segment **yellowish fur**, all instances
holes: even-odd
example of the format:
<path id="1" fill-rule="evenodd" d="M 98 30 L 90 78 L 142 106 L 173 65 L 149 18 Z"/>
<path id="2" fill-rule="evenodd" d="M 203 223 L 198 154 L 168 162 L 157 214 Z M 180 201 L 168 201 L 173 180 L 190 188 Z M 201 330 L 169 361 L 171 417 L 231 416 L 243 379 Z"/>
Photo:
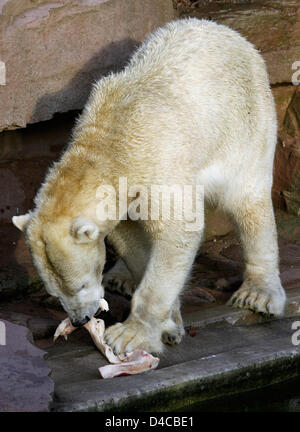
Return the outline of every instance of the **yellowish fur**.
<path id="1" fill-rule="evenodd" d="M 72 320 L 80 322 L 94 314 L 104 291 L 101 285 L 101 275 L 105 259 L 104 239 L 107 235 L 122 257 L 138 286 L 132 300 L 132 311 L 128 320 L 108 329 L 105 336 L 117 353 L 138 348 L 159 352 L 162 348 L 162 341 L 179 342 L 184 333 L 179 308 L 179 295 L 187 278 L 200 243 L 203 227 L 196 232 L 187 232 L 183 222 L 173 220 L 161 221 L 98 221 L 96 213 L 97 204 L 96 191 L 100 185 L 111 185 L 118 191 L 119 177 L 126 177 L 129 187 L 133 185 L 204 185 L 205 199 L 230 214 L 241 237 L 245 253 L 245 281 L 231 301 L 237 306 L 278 315 L 284 311 L 285 295 L 279 279 L 276 231 L 271 200 L 272 170 L 277 128 L 274 104 L 263 59 L 253 46 L 237 33 L 227 27 L 203 20 L 191 19 L 172 22 L 150 35 L 134 55 L 124 70 L 101 79 L 95 84 L 85 108 L 75 127 L 70 145 L 59 162 L 52 167 L 35 200 L 35 208 L 28 218 L 14 220 L 25 232 L 36 266 L 50 293 L 59 297 Z"/>

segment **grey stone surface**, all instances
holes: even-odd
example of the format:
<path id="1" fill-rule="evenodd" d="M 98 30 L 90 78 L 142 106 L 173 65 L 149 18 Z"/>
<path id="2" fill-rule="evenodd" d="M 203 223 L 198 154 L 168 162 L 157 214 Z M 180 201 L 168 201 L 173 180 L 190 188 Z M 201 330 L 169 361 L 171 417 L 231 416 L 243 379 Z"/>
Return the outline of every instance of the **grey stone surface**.
<path id="1" fill-rule="evenodd" d="M 1 338 L 0 343 L 0 412 L 25 412 L 48 411 L 52 400 L 54 384 L 49 375 L 51 370 L 44 359 L 46 353 L 33 345 L 32 335 L 29 330 L 25 327 L 17 325 L 5 320 L 1 320 L 0 325 Z M 4 340 L 7 342 L 3 345 Z M 5 336 L 3 333 L 5 328 Z"/>
<path id="2" fill-rule="evenodd" d="M 236 393 L 274 383 L 299 375 L 300 369 L 300 346 L 293 346 L 291 339 L 293 332 L 291 325 L 299 316 L 300 288 L 290 296 L 290 303 L 298 302 L 290 318 L 277 319 L 258 322 L 230 320 L 229 317 L 242 313 L 225 306 L 208 308 L 203 319 L 203 311 L 193 312 L 193 322 L 187 314 L 185 318 L 186 325 L 194 324 L 196 333 L 193 338 L 187 333 L 179 347 L 167 347 L 161 358 L 158 369 L 134 376 L 125 376 L 106 380 L 100 379 L 98 367 L 107 363 L 97 351 L 85 329 L 77 330 L 68 340 L 48 347 L 48 362 L 53 371 L 52 376 L 55 383 L 55 402 L 52 409 L 59 411 L 80 411 L 93 410 L 97 411 L 146 410 L 173 410 L 192 403 L 223 395 Z"/>
<path id="3" fill-rule="evenodd" d="M 232 325 L 248 325 L 269 322 L 274 318 L 267 318 L 260 314 L 258 314 L 242 309 L 229 307 L 225 305 L 220 305 L 213 308 L 203 308 L 202 312 L 197 311 L 184 314 L 184 323 L 186 327 L 191 327 L 189 326 L 200 328 L 207 327 L 208 325 L 217 324 L 228 323 Z M 285 317 L 295 317 L 300 316 L 300 289 L 299 285 L 295 288 L 291 288 L 286 291 L 287 301 L 285 312 Z"/>
<path id="4" fill-rule="evenodd" d="M 97 368 L 102 362 L 91 350 L 72 350 L 71 355 L 50 356 L 49 360 L 54 370 L 53 378 L 56 382 L 55 392 L 56 398 L 55 410 L 71 411 L 92 410 L 106 411 L 111 410 L 172 410 L 196 401 L 255 388 L 289 378 L 299 373 L 300 363 L 300 348 L 294 347 L 291 342 L 291 320 L 284 320 L 279 323 L 273 322 L 268 325 L 257 325 L 249 327 L 233 327 L 229 325 L 218 328 L 203 329 L 193 338 L 186 336 L 182 344 L 175 348 L 167 349 L 158 369 L 140 375 L 102 380 L 98 377 Z"/>
<path id="5" fill-rule="evenodd" d="M 123 66 L 134 49 L 153 29 L 173 19 L 174 13 L 171 0 L 40 0 L 36 2 L 29 0 L 8 0 L 0 2 L 0 61 L 6 64 L 6 85 L 0 85 L 0 130 L 24 127 L 28 124 L 49 119 L 56 113 L 82 108 L 88 96 L 92 83 L 111 70 L 118 70 Z"/>

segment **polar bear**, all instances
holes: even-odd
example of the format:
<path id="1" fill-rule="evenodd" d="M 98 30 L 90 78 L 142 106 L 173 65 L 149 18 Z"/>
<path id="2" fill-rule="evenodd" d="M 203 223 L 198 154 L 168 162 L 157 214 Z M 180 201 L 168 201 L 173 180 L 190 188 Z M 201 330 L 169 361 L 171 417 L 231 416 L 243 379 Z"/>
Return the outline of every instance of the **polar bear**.
<path id="1" fill-rule="evenodd" d="M 125 323 L 118 323 L 106 329 L 106 340 L 117 354 L 139 348 L 158 353 L 163 349 L 163 343 L 179 343 L 184 333 L 180 309 L 180 295 L 187 279 L 202 238 L 204 222 L 195 230 L 187 230 L 184 221 L 174 218 L 133 220 L 127 217 L 131 200 L 115 218 L 99 219 L 97 215 L 97 189 L 103 185 L 109 185 L 117 191 L 115 198 L 119 200 L 118 186 L 120 177 L 126 178 L 128 185 L 203 185 L 203 202 L 210 202 L 230 216 L 241 239 L 245 261 L 244 282 L 231 299 L 231 305 L 267 314 L 282 315 L 285 304 L 285 294 L 279 277 L 277 236 L 271 197 L 272 175 L 277 129 L 276 114 L 264 61 L 259 53 L 245 38 L 226 26 L 194 18 L 174 21 L 155 31 L 137 50 L 123 70 L 100 79 L 94 86 L 89 99 L 75 126 L 70 144 L 61 158 L 50 170 L 35 199 L 35 209 L 26 215 L 14 217 L 13 221 L 24 233 L 36 267 L 49 293 L 58 297 L 75 326 L 83 324 L 96 313 L 104 291 L 102 273 L 105 260 L 105 237 L 112 243 L 125 264 L 117 266 L 122 273 L 125 265 L 137 286 L 132 298 L 131 313 Z"/>

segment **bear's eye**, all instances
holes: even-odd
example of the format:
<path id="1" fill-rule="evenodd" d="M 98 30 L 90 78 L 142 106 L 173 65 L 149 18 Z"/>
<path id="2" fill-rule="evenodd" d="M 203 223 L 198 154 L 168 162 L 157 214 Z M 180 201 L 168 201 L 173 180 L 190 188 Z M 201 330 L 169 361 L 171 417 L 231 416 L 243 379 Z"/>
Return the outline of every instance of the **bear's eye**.
<path id="1" fill-rule="evenodd" d="M 84 289 L 85 289 L 89 286 L 87 285 L 89 284 L 85 283 L 81 285 L 76 288 L 75 290 L 77 293 Z"/>

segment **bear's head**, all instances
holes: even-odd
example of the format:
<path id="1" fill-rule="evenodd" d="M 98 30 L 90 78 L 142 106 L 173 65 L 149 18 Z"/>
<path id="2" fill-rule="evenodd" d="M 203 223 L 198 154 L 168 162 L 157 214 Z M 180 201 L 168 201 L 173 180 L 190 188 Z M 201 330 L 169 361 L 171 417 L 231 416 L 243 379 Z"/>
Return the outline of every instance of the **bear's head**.
<path id="1" fill-rule="evenodd" d="M 14 216 L 12 220 L 15 226 L 24 232 L 27 244 L 31 252 L 34 264 L 49 294 L 59 298 L 62 305 L 68 314 L 74 326 L 82 325 L 98 312 L 100 301 L 104 296 L 104 290 L 101 284 L 103 267 L 105 262 L 105 247 L 104 238 L 95 222 L 85 217 L 80 216 L 71 220 L 65 216 L 52 221 L 35 212 L 20 216 Z"/>

